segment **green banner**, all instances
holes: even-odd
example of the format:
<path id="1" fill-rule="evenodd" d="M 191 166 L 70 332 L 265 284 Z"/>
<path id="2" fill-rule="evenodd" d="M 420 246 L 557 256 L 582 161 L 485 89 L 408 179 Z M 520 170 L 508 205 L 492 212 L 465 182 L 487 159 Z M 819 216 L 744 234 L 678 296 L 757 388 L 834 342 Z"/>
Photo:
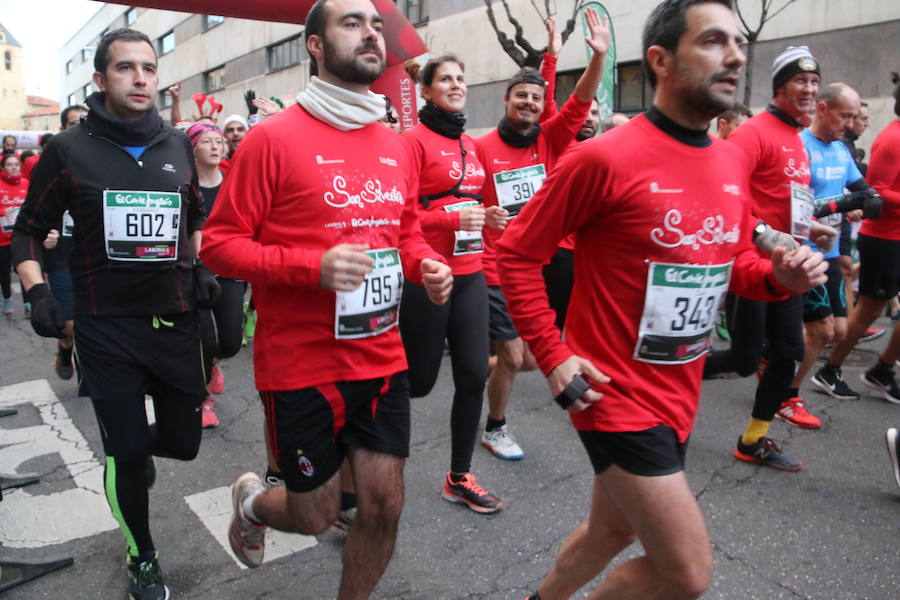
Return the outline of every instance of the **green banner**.
<path id="1" fill-rule="evenodd" d="M 614 112 L 615 105 L 616 63 L 616 55 L 615 36 L 612 19 L 605 7 L 600 2 L 586 2 L 580 10 L 581 20 L 585 36 L 589 36 L 589 31 L 584 14 L 586 9 L 593 8 L 597 11 L 602 22 L 604 15 L 608 17 L 611 37 L 609 49 L 604 64 L 604 74 L 596 95 L 599 108 L 599 116 L 602 121 Z M 593 51 L 589 45 L 585 44 L 588 60 L 592 57 Z"/>

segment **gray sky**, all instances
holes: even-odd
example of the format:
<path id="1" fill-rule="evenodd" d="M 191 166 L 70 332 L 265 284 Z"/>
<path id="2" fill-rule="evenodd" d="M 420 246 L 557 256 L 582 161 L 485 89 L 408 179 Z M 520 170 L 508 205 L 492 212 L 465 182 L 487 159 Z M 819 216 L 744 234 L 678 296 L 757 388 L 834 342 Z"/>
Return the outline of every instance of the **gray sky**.
<path id="1" fill-rule="evenodd" d="M 24 75 L 27 94 L 38 95 L 59 101 L 59 78 L 58 51 L 95 12 L 102 7 L 103 3 L 91 0 L 0 0 L 0 22 L 22 46 L 24 51 Z"/>

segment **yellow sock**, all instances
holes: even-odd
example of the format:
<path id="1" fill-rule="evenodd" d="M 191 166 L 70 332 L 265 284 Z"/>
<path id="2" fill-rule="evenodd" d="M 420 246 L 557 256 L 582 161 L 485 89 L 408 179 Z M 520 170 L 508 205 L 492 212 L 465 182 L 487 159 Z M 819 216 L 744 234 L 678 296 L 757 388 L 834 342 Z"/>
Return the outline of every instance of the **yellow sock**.
<path id="1" fill-rule="evenodd" d="M 746 445 L 754 444 L 759 441 L 762 437 L 765 437 L 767 433 L 772 421 L 765 421 L 751 417 L 747 425 L 746 430 L 742 436 L 742 443 Z"/>

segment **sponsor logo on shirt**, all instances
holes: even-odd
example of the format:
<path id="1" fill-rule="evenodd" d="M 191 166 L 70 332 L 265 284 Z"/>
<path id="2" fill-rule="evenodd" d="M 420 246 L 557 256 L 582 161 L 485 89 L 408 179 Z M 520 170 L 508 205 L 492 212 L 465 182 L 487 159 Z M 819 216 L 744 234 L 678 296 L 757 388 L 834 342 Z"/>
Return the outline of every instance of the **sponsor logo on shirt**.
<path id="1" fill-rule="evenodd" d="M 317 164 L 321 165 L 330 164 L 343 164 L 345 161 L 342 159 L 325 159 L 320 155 L 316 155 L 316 160 Z"/>
<path id="2" fill-rule="evenodd" d="M 507 165 L 511 164 L 511 161 L 507 161 L 501 160 L 495 158 L 493 159 L 492 159 L 494 164 L 497 165 Z"/>
<path id="3" fill-rule="evenodd" d="M 844 180 L 845 168 L 842 166 L 828 166 L 826 167 L 817 167 L 816 172 L 817 178 L 823 180 Z"/>
<path id="4" fill-rule="evenodd" d="M 740 186 L 736 184 L 723 184 L 723 192 L 731 194 L 736 196 L 740 196 L 741 194 Z"/>
<path id="5" fill-rule="evenodd" d="M 394 158 L 386 157 L 381 157 L 380 155 L 379 159 L 380 163 L 391 166 L 396 167 L 397 167 L 397 163 L 395 159 Z"/>
<path id="6" fill-rule="evenodd" d="M 788 148 L 782 145 L 781 148 L 782 151 L 786 153 L 790 153 L 795 151 L 791 148 Z"/>
<path id="7" fill-rule="evenodd" d="M 347 189 L 347 182 L 343 176 L 337 174 L 332 181 L 333 191 L 327 191 L 324 195 L 325 202 L 332 207 L 341 208 L 352 206 L 363 207 L 368 204 L 389 202 L 399 204 L 405 204 L 404 194 L 395 186 L 386 189 L 379 180 L 368 180 L 363 184 L 362 189 L 351 191 Z"/>
<path id="8" fill-rule="evenodd" d="M 811 172 L 808 163 L 804 160 L 798 166 L 794 158 L 790 158 L 784 170 L 785 175 L 791 178 L 801 178 L 809 177 Z"/>
<path id="9" fill-rule="evenodd" d="M 478 166 L 477 168 L 472 164 L 466 163 L 465 176 L 470 177 L 479 176 L 484 177 L 485 173 L 482 167 Z M 458 180 L 462 176 L 461 167 L 458 161 L 454 160 L 451 164 L 451 168 L 448 174 L 451 179 Z"/>
<path id="10" fill-rule="evenodd" d="M 651 182 L 649 186 L 650 193 L 669 194 L 679 194 L 683 192 L 683 189 L 664 189 L 659 186 L 658 182 Z"/>
<path id="11" fill-rule="evenodd" d="M 442 157 L 443 156 L 453 156 L 456 154 L 453 152 L 447 152 L 442 150 L 440 152 Z"/>
<path id="12" fill-rule="evenodd" d="M 720 215 L 712 215 L 704 218 L 700 229 L 692 233 L 687 233 L 679 227 L 683 217 L 681 212 L 677 209 L 670 209 L 665 215 L 662 227 L 653 228 L 650 233 L 651 241 L 665 248 L 675 248 L 681 246 L 688 246 L 695 250 L 699 250 L 701 245 L 724 244 L 736 244 L 740 237 L 740 225 L 736 224 L 729 230 L 725 229 L 724 217 Z"/>
<path id="13" fill-rule="evenodd" d="M 176 170 L 172 164 L 167 163 L 163 165 L 162 170 L 166 172 L 172 173 L 176 173 Z"/>

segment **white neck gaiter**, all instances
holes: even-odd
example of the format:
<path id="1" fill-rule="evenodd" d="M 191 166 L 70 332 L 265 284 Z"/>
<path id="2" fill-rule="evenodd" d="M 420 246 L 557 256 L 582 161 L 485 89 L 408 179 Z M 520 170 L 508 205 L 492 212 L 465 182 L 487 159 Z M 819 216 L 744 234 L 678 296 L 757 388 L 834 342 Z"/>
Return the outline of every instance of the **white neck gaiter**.
<path id="1" fill-rule="evenodd" d="M 386 113 L 386 98 L 370 91 L 366 94 L 359 94 L 324 81 L 313 75 L 306 89 L 299 93 L 296 99 L 299 104 L 317 119 L 342 131 L 348 131 L 362 128 L 385 117 Z"/>

